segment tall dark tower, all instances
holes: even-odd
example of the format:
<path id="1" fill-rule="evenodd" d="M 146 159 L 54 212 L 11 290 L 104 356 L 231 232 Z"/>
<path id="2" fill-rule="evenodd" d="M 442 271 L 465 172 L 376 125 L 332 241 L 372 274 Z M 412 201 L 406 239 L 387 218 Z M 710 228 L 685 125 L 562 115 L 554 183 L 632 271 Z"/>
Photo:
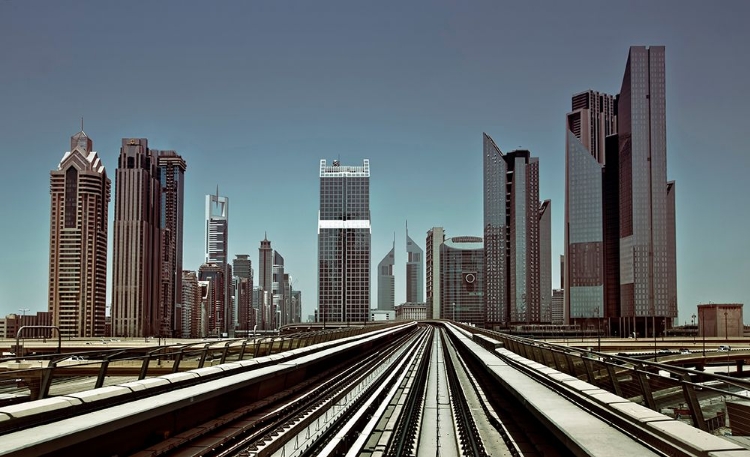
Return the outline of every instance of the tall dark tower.
<path id="1" fill-rule="evenodd" d="M 183 240 L 184 198 L 184 175 L 186 168 L 185 160 L 174 151 L 162 151 L 158 153 L 157 162 L 159 169 L 161 189 L 161 225 L 163 229 L 162 238 L 162 280 L 160 310 L 160 336 L 177 336 L 182 335 L 182 318 L 176 310 L 183 305 L 182 294 Z"/>
<path id="2" fill-rule="evenodd" d="M 665 50 L 663 46 L 633 46 L 630 50 L 618 100 L 618 131 L 620 192 L 619 196 L 620 234 L 620 295 L 622 316 L 627 320 L 631 319 L 640 334 L 655 334 L 672 325 L 677 312 L 674 236 L 674 186 L 667 183 L 666 129 Z"/>
<path id="3" fill-rule="evenodd" d="M 273 318 L 272 314 L 273 292 L 273 250 L 270 242 L 265 234 L 264 239 L 260 242 L 259 253 L 259 261 L 258 265 L 259 271 L 259 301 L 257 305 L 261 329 L 267 330 L 272 328 Z"/>
<path id="4" fill-rule="evenodd" d="M 156 156 L 148 147 L 148 140 L 144 138 L 125 138 L 122 143 L 116 174 L 116 196 L 113 256 L 112 331 L 114 336 L 131 337 L 153 336 L 159 334 L 161 318 L 159 305 L 161 288 L 161 191 Z"/>

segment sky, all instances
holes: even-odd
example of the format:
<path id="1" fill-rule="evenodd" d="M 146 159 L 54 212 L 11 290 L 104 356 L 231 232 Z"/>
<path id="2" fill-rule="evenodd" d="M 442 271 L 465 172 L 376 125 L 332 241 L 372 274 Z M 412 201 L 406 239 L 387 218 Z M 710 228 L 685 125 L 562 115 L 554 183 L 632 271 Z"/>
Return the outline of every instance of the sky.
<path id="1" fill-rule="evenodd" d="M 229 254 L 250 254 L 257 275 L 258 246 L 265 233 L 284 258 L 295 288 L 302 291 L 303 317 L 312 313 L 316 305 L 317 218 L 320 159 L 340 159 L 343 165 L 371 164 L 372 262 L 374 268 L 396 242 L 396 303 L 405 301 L 405 226 L 408 219 L 409 235 L 424 248 L 427 229 L 444 226 L 448 236 L 482 235 L 482 132 L 487 132 L 504 152 L 522 147 L 540 159 L 540 199 L 552 199 L 553 288 L 559 287 L 559 256 L 563 251 L 565 119 L 572 94 L 589 89 L 615 94 L 619 91 L 630 45 L 666 45 L 668 179 L 676 181 L 676 204 L 679 323 L 689 322 L 699 303 L 750 303 L 749 179 L 750 159 L 747 146 L 750 58 L 749 1 L 659 1 L 600 2 L 516 1 L 250 2 L 140 1 L 116 2 L 0 0 L 0 190 L 4 217 L 0 218 L 0 316 L 28 308 L 31 312 L 47 310 L 50 210 L 49 175 L 69 148 L 69 138 L 80 129 L 80 118 L 109 174 L 113 179 L 122 137 L 148 137 L 150 148 L 175 150 L 187 160 L 184 231 L 184 268 L 196 270 L 203 261 L 205 195 L 217 191 L 229 198 Z M 114 181 L 110 218 L 114 217 Z M 377 304 L 375 276 L 372 302 Z"/>

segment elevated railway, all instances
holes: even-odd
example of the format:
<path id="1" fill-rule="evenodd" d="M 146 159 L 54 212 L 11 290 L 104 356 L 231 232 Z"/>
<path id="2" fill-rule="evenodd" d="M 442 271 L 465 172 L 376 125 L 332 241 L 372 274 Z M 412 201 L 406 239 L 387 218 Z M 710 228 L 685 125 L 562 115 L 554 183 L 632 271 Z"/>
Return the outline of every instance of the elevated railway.
<path id="1" fill-rule="evenodd" d="M 376 329 L 245 360 L 225 360 L 217 365 L 152 376 L 108 386 L 0 407 L 0 455 L 60 455 L 213 456 L 270 456 L 353 455 L 378 456 L 428 455 L 495 456 L 661 455 L 735 457 L 750 454 L 749 450 L 649 408 L 647 396 L 624 398 L 603 388 L 611 372 L 603 365 L 590 365 L 590 359 L 521 339 L 513 339 L 447 323 L 411 324 Z M 652 375 L 611 363 L 622 393 L 630 388 L 629 380 Z"/>

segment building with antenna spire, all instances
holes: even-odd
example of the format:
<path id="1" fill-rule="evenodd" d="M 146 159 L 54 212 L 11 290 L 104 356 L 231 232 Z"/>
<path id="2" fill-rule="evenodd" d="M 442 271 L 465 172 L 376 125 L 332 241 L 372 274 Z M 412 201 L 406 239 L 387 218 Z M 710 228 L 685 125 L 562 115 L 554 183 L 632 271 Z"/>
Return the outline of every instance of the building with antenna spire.
<path id="1" fill-rule="evenodd" d="M 48 308 L 53 317 L 52 325 L 57 326 L 64 337 L 96 337 L 105 335 L 108 217 L 111 184 L 104 167 L 93 147 L 92 140 L 83 132 L 83 118 L 81 118 L 81 131 L 71 137 L 70 151 L 65 153 L 56 170 L 50 172 L 51 217 L 50 222 L 50 251 Z"/>

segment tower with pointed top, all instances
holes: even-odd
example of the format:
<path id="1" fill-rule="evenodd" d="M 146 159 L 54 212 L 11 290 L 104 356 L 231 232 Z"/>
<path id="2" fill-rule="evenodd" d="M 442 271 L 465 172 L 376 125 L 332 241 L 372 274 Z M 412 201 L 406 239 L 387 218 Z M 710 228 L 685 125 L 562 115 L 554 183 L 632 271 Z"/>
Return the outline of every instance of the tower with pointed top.
<path id="1" fill-rule="evenodd" d="M 260 241 L 259 254 L 259 261 L 258 265 L 259 271 L 259 299 L 258 303 L 259 325 L 262 330 L 273 329 L 272 312 L 273 274 L 273 250 L 271 246 L 271 241 L 267 239 L 267 234 L 264 233 L 264 239 Z"/>
<path id="2" fill-rule="evenodd" d="M 406 302 L 419 303 L 423 303 L 424 275 L 424 251 L 409 237 L 407 224 L 406 229 L 406 249 L 407 253 L 406 276 Z"/>
<path id="3" fill-rule="evenodd" d="M 148 140 L 144 138 L 124 138 L 122 144 L 116 174 L 116 196 L 113 256 L 112 327 L 113 336 L 130 337 L 153 336 L 159 334 L 161 318 L 160 313 L 161 271 L 162 267 L 161 254 L 161 192 L 156 155 L 148 146 Z"/>
<path id="4" fill-rule="evenodd" d="M 393 247 L 381 261 L 378 265 L 378 310 L 395 310 L 395 279 L 393 271 L 395 247 L 395 241 L 394 239 Z"/>
<path id="5" fill-rule="evenodd" d="M 82 131 L 71 137 L 70 151 L 65 153 L 56 170 L 50 171 L 50 192 L 51 198 L 49 283 L 48 308 L 53 317 L 53 324 L 60 329 L 61 335 L 71 337 L 92 337 L 105 336 L 107 260 L 108 213 L 111 184 L 104 167 L 93 147 L 93 141 Z"/>

